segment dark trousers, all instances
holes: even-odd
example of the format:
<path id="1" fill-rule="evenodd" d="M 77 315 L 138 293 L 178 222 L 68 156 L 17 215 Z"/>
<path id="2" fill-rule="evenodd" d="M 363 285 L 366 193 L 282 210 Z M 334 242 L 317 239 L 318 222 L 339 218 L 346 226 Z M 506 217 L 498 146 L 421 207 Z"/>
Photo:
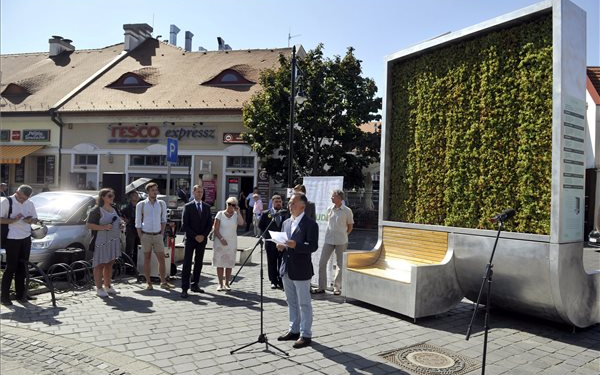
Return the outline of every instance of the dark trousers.
<path id="1" fill-rule="evenodd" d="M 245 217 L 246 223 L 246 231 L 249 231 L 250 227 L 251 223 L 252 225 L 253 213 L 253 209 L 252 207 L 248 207 L 246 210 L 246 219 Z"/>
<path id="2" fill-rule="evenodd" d="M 9 299 L 10 288 L 13 277 L 15 278 L 15 288 L 16 298 L 20 299 L 24 297 L 26 292 L 25 281 L 31 248 L 31 236 L 23 239 L 7 239 L 6 244 L 6 268 L 2 277 L 1 290 L 1 297 L 4 301 Z"/>
<path id="3" fill-rule="evenodd" d="M 138 249 L 140 244 L 140 239 L 138 235 L 137 230 L 133 230 L 128 228 L 126 230 L 126 251 L 127 255 L 131 257 L 134 264 L 137 266 Z"/>
<path id="4" fill-rule="evenodd" d="M 277 250 L 275 244 L 271 242 L 267 242 L 265 246 L 266 246 L 266 251 L 268 270 L 268 276 L 271 283 L 279 286 L 283 285 L 281 277 L 279 273 L 279 269 L 281 265 L 282 256 L 282 252 Z"/>
<path id="5" fill-rule="evenodd" d="M 194 261 L 193 273 L 191 283 L 197 285 L 199 282 L 201 272 L 206 244 L 206 240 L 201 243 L 199 243 L 193 239 L 186 238 L 184 260 L 182 271 L 182 278 L 181 285 L 182 291 L 188 291 L 190 284 L 190 277 L 192 265 L 192 257 Z"/>

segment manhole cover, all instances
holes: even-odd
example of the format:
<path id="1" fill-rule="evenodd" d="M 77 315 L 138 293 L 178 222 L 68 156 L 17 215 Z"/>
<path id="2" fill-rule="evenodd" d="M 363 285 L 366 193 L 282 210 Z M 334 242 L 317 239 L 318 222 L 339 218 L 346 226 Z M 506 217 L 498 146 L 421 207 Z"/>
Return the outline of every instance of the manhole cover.
<path id="1" fill-rule="evenodd" d="M 399 366 L 406 371 L 412 374 L 460 375 L 465 374 L 480 367 L 480 363 L 472 359 L 433 345 L 427 344 L 418 344 L 380 354 L 380 356 L 393 363 Z"/>

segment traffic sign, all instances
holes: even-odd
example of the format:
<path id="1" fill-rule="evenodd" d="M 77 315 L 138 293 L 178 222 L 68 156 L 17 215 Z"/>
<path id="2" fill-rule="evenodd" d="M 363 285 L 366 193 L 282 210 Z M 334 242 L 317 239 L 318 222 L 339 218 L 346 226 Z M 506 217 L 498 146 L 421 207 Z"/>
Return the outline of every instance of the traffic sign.
<path id="1" fill-rule="evenodd" d="M 176 164 L 177 163 L 178 155 L 178 140 L 174 138 L 167 138 L 167 162 Z"/>

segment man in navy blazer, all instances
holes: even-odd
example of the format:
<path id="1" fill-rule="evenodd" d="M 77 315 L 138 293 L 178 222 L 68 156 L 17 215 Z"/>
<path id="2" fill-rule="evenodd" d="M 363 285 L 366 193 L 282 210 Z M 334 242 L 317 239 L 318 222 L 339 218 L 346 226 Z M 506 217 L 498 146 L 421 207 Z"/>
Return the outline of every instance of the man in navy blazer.
<path id="1" fill-rule="evenodd" d="M 184 260 L 182 272 L 182 279 L 181 286 L 182 290 L 181 297 L 185 298 L 189 297 L 187 291 L 190 285 L 190 276 L 192 265 L 192 257 L 194 260 L 194 268 L 193 270 L 191 290 L 195 292 L 205 292 L 198 286 L 207 239 L 212 227 L 212 219 L 210 210 L 210 206 L 202 201 L 203 193 L 203 185 L 195 185 L 193 188 L 193 197 L 195 198 L 185 205 L 183 213 L 182 229 L 186 234 Z"/>
<path id="2" fill-rule="evenodd" d="M 289 210 L 292 216 L 284 222 L 282 231 L 286 232 L 288 239 L 285 245 L 278 244 L 277 249 L 283 252 L 280 273 L 284 286 L 289 312 L 289 325 L 288 332 L 277 339 L 281 341 L 296 340 L 293 347 L 300 348 L 310 345 L 312 336 L 312 303 L 310 289 L 310 280 L 314 274 L 312 263 L 311 254 L 317 250 L 318 244 L 319 229 L 316 221 L 305 215 L 305 209 L 308 203 L 306 196 L 301 193 L 294 193 L 289 202 Z"/>

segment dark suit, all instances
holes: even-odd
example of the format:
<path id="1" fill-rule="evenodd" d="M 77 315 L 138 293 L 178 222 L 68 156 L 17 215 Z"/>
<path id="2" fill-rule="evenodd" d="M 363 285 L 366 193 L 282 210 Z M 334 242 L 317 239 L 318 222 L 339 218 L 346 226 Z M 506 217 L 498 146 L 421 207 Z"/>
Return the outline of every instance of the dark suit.
<path id="1" fill-rule="evenodd" d="M 281 287 L 283 286 L 279 272 L 279 268 L 281 264 L 282 253 L 277 250 L 276 244 L 270 241 L 265 241 L 265 248 L 267 257 L 268 269 L 268 274 L 271 284 Z M 271 237 L 268 231 L 280 232 L 283 226 L 283 222 L 290 217 L 288 213 L 273 217 L 276 211 L 274 209 L 270 209 L 262 213 L 259 223 L 259 228 L 263 233 L 263 237 L 266 239 L 270 239 Z M 274 217 L 273 223 L 271 222 Z"/>
<path id="2" fill-rule="evenodd" d="M 305 214 L 299 222 L 293 233 L 291 233 L 292 219 L 286 220 L 283 225 L 283 230 L 288 234 L 288 238 L 296 242 L 295 248 L 284 248 L 280 270 L 288 305 L 289 321 L 288 331 L 295 334 L 299 333 L 302 338 L 309 339 L 312 337 L 312 322 L 313 318 L 312 307 L 312 303 L 310 291 L 310 280 L 314 273 L 311 258 L 311 254 L 317 250 L 318 244 L 319 229 L 316 222 Z"/>
<path id="3" fill-rule="evenodd" d="M 126 230 L 126 251 L 127 255 L 131 257 L 134 265 L 137 265 L 137 259 L 138 247 L 140 244 L 140 239 L 138 235 L 137 229 L 135 227 L 136 207 L 129 202 L 126 207 L 121 211 L 122 216 L 127 219 Z"/>
<path id="4" fill-rule="evenodd" d="M 197 286 L 199 281 L 208 234 L 210 233 L 212 225 L 212 219 L 209 205 L 203 202 L 201 204 L 201 212 L 198 210 L 195 199 L 184 206 L 182 225 L 182 229 L 186 234 L 184 260 L 182 272 L 182 281 L 181 285 L 182 291 L 188 291 L 190 284 L 190 276 L 192 264 L 192 257 L 194 260 L 194 268 L 192 278 L 192 284 Z M 204 236 L 204 240 L 198 243 L 195 238 L 198 234 Z"/>
<path id="5" fill-rule="evenodd" d="M 281 278 L 286 272 L 291 280 L 309 280 L 314 274 L 311 257 L 311 254 L 317 250 L 318 244 L 319 229 L 316 221 L 312 219 L 305 214 L 299 223 L 295 231 L 290 235 L 290 230 L 292 219 L 288 219 L 284 222 L 282 231 L 287 231 L 289 239 L 296 241 L 295 249 L 287 248 L 283 251 L 280 272 Z"/>

